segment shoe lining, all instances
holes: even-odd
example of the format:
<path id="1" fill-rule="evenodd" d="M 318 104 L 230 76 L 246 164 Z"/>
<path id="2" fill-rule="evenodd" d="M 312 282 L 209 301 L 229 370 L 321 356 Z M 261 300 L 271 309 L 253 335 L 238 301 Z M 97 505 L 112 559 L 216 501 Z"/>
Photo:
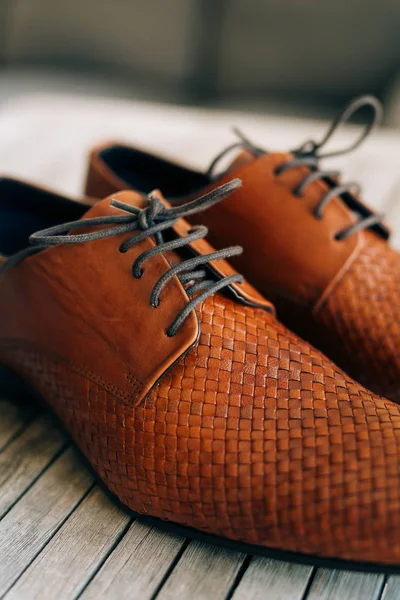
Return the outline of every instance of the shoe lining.
<path id="1" fill-rule="evenodd" d="M 117 177 L 125 182 L 129 187 L 145 194 L 149 193 L 155 189 L 160 189 L 169 200 L 191 195 L 210 184 L 211 180 L 207 175 L 181 166 L 149 154 L 124 146 L 113 146 L 102 151 L 100 156 Z"/>
<path id="2" fill-rule="evenodd" d="M 29 236 L 38 230 L 44 229 L 64 222 L 81 218 L 87 209 L 85 205 L 64 198 L 55 194 L 15 180 L 3 178 L 0 181 L 0 255 L 7 256 L 14 254 L 25 248 L 29 245 Z"/>

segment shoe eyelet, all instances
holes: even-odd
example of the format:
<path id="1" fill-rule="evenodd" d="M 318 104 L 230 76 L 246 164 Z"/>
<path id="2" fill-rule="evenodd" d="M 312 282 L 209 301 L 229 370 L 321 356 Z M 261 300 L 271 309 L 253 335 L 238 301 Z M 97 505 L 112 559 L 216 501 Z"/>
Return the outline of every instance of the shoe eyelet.
<path id="1" fill-rule="evenodd" d="M 153 308 L 158 308 L 160 304 L 160 303 L 159 299 L 156 303 L 150 303 L 150 306 Z"/>
<path id="2" fill-rule="evenodd" d="M 282 174 L 283 166 L 284 165 L 277 165 L 279 166 L 275 167 L 273 172 L 275 176 L 278 176 Z"/>
<path id="3" fill-rule="evenodd" d="M 140 274 L 135 274 L 137 273 L 133 272 L 133 276 L 137 279 L 141 279 L 143 275 L 144 271 L 142 270 L 141 269 Z"/>
<path id="4" fill-rule="evenodd" d="M 119 253 L 124 254 L 126 253 L 126 250 L 124 250 L 122 245 L 120 245 L 118 249 L 119 251 Z"/>
<path id="5" fill-rule="evenodd" d="M 170 338 L 174 337 L 175 334 L 171 334 L 169 333 L 169 329 L 165 329 L 164 332 L 167 337 Z"/>
<path id="6" fill-rule="evenodd" d="M 343 235 L 343 233 L 339 232 L 337 233 L 333 236 L 335 241 L 343 241 L 345 239 Z"/>

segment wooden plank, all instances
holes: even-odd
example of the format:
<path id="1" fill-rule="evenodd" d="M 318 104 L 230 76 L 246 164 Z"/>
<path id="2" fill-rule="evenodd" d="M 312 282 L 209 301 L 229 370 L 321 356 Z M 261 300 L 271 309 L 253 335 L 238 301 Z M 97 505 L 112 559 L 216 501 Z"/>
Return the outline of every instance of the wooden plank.
<path id="1" fill-rule="evenodd" d="M 84 587 L 86 583 L 93 575 L 104 561 L 124 533 L 131 519 L 129 515 L 117 506 L 97 485 L 63 525 L 6 596 L 7 600 L 51 600 L 55 598 L 59 600 L 67 600 L 77 597 Z"/>
<path id="2" fill-rule="evenodd" d="M 307 596 L 307 600 L 379 600 L 381 593 L 384 583 L 384 576 L 379 574 L 340 570 L 328 569 L 318 569 Z"/>
<path id="3" fill-rule="evenodd" d="M 60 456 L 0 522 L 0 596 L 10 588 L 40 552 L 74 509 L 93 484 L 93 478 L 82 465 L 82 461 L 75 449 L 71 448 Z"/>
<path id="4" fill-rule="evenodd" d="M 302 565 L 283 562 L 258 556 L 254 556 L 245 572 L 232 597 L 233 600 L 302 600 L 313 571 L 313 567 Z"/>
<path id="5" fill-rule="evenodd" d="M 54 457 L 62 450 L 66 443 L 66 438 L 56 426 L 49 414 L 45 413 L 25 429 L 0 455 L 0 519 L 40 474 Z"/>
<path id="6" fill-rule="evenodd" d="M 197 600 L 216 600 L 225 599 L 245 559 L 245 555 L 234 551 L 204 543 L 193 541 L 187 547 L 180 560 L 157 597 L 157 600 L 175 600 L 193 598 Z"/>
<path id="7" fill-rule="evenodd" d="M 32 403 L 22 402 L 18 400 L 13 401 L 7 398 L 1 396 L 1 391 L 0 393 L 0 452 L 6 447 L 9 442 L 17 436 L 20 431 L 24 429 L 29 422 L 33 419 L 39 410 L 32 400 Z"/>
<path id="8" fill-rule="evenodd" d="M 390 576 L 388 579 L 384 588 L 381 600 L 398 600 L 400 597 L 400 576 Z"/>
<path id="9" fill-rule="evenodd" d="M 184 538 L 175 536 L 157 529 L 139 521 L 135 521 L 102 568 L 90 583 L 79 600 L 116 600 L 147 600 L 153 597 L 171 567 L 177 559 L 185 542 Z"/>

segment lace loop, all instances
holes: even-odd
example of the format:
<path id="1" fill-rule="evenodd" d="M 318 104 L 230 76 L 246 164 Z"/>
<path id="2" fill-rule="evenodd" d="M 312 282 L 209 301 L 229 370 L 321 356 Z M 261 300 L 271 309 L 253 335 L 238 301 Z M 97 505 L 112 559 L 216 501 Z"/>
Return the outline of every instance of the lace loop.
<path id="1" fill-rule="evenodd" d="M 154 236 L 156 242 L 155 246 L 138 255 L 132 266 L 133 277 L 140 278 L 143 273 L 143 265 L 146 261 L 159 254 L 185 247 L 192 242 L 205 237 L 209 231 L 203 226 L 193 227 L 186 236 L 167 241 L 163 240 L 163 233 L 173 227 L 179 219 L 202 211 L 221 201 L 241 185 L 240 179 L 234 179 L 192 202 L 176 207 L 166 207 L 154 193 L 149 195 L 147 207 L 141 209 L 113 199 L 110 205 L 128 214 L 95 217 L 58 225 L 35 233 L 29 237 L 30 246 L 9 258 L 0 268 L 0 274 L 25 258 L 42 250 L 59 245 L 81 244 L 135 231 L 139 231 L 126 239 L 120 246 L 120 252 L 127 252 L 131 247 L 147 238 Z M 211 261 L 228 258 L 242 253 L 242 247 L 236 246 L 204 255 L 198 255 L 185 259 L 169 268 L 159 279 L 153 287 L 150 298 L 150 304 L 156 308 L 160 302 L 160 294 L 167 283 L 176 275 L 190 299 L 165 333 L 170 336 L 175 335 L 192 310 L 211 294 L 236 282 L 243 283 L 243 277 L 239 274 L 218 278 L 214 276 L 214 272 L 205 268 Z M 104 227 L 88 233 L 74 233 L 80 229 L 91 228 Z"/>
<path id="2" fill-rule="evenodd" d="M 341 240 L 361 230 L 382 225 L 383 215 L 372 213 L 367 209 L 355 198 L 349 198 L 349 194 L 359 194 L 361 190 L 358 184 L 352 183 L 342 184 L 336 183 L 341 172 L 330 170 L 320 170 L 319 165 L 321 159 L 346 154 L 359 147 L 376 126 L 382 121 L 383 109 L 381 102 L 373 96 L 365 95 L 351 101 L 333 121 L 321 141 L 308 140 L 299 148 L 292 151 L 293 157 L 286 162 L 276 167 L 275 173 L 278 177 L 290 169 L 302 167 L 307 167 L 311 170 L 298 185 L 293 192 L 295 196 L 302 197 L 308 185 L 317 180 L 323 180 L 329 185 L 330 189 L 318 203 L 314 210 L 314 216 L 318 219 L 322 219 L 324 209 L 333 198 L 340 197 L 359 218 L 354 224 L 344 230 L 337 233 L 334 239 Z M 356 112 L 365 107 L 370 108 L 372 112 L 372 118 L 366 125 L 357 139 L 346 148 L 329 152 L 321 152 L 340 125 L 347 123 Z M 256 146 L 239 130 L 234 130 L 240 140 L 227 148 L 216 157 L 210 166 L 209 173 L 211 175 L 220 159 L 234 148 L 239 147 L 249 150 L 256 157 L 266 153 Z"/>
<path id="3" fill-rule="evenodd" d="M 382 123 L 383 115 L 383 107 L 380 101 L 376 97 L 369 95 L 363 95 L 351 101 L 337 117 L 332 122 L 325 135 L 319 143 L 313 140 L 308 140 L 298 149 L 293 153 L 298 156 L 311 156 L 319 159 L 342 155 L 348 153 L 358 148 L 376 126 Z M 357 111 L 366 107 L 372 108 L 372 119 L 366 125 L 357 139 L 346 148 L 329 152 L 321 153 L 320 150 L 326 145 L 340 125 L 346 124 Z"/>
<path id="4" fill-rule="evenodd" d="M 335 180 L 340 176 L 340 172 L 323 170 L 319 169 L 319 160 L 326 158 L 346 154 L 356 149 L 382 120 L 383 114 L 383 108 L 381 102 L 373 96 L 366 95 L 358 98 L 349 103 L 341 113 L 333 120 L 324 137 L 318 143 L 313 140 L 306 141 L 299 149 L 293 151 L 294 159 L 280 166 L 280 174 L 293 167 L 308 166 L 312 172 L 304 178 L 295 191 L 296 196 L 303 194 L 307 186 L 314 181 L 320 180 L 331 181 L 331 188 L 318 203 L 314 210 L 315 218 L 322 219 L 324 210 L 328 203 L 336 197 L 341 197 L 346 203 L 346 194 L 350 193 L 356 196 L 361 193 L 361 188 L 357 183 L 335 184 Z M 357 139 L 345 149 L 322 153 L 321 149 L 326 145 L 340 125 L 347 123 L 358 110 L 367 107 L 372 110 L 372 118 L 366 125 Z M 354 233 L 381 223 L 384 216 L 376 214 L 361 215 L 355 224 L 335 234 L 335 239 L 343 240 Z"/>

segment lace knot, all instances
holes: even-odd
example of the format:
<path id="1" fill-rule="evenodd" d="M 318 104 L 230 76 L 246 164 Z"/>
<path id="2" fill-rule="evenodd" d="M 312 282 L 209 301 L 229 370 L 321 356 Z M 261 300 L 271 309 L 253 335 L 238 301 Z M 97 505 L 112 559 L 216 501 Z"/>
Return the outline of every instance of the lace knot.
<path id="1" fill-rule="evenodd" d="M 138 227 L 143 231 L 152 227 L 156 224 L 157 218 L 164 212 L 166 212 L 166 208 L 157 196 L 150 194 L 148 197 L 148 203 L 147 207 L 140 211 L 137 216 L 138 223 Z"/>

